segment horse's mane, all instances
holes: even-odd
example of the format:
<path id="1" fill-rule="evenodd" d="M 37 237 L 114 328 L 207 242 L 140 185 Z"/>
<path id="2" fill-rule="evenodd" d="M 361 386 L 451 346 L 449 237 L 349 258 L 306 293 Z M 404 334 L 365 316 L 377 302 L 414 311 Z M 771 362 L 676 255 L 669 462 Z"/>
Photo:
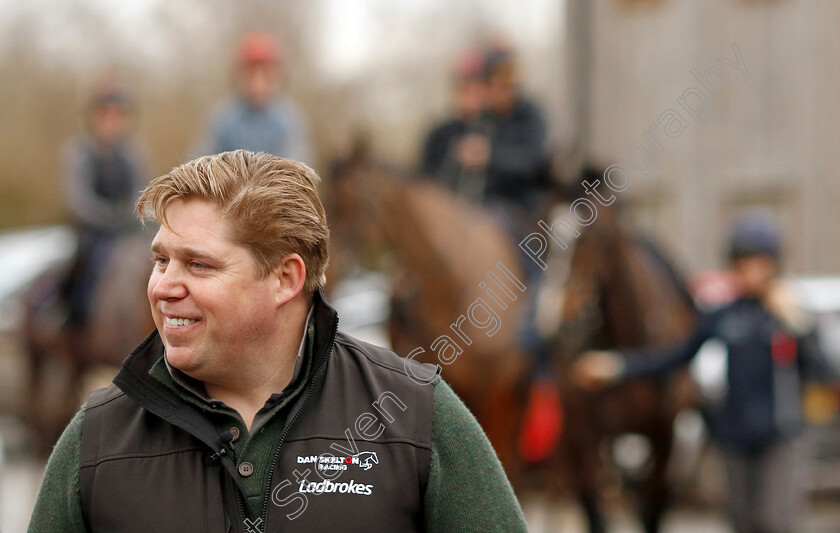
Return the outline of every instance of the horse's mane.
<path id="1" fill-rule="evenodd" d="M 617 228 L 618 233 L 617 237 L 625 251 L 623 255 L 623 268 L 626 272 L 624 282 L 630 285 L 625 289 L 630 299 L 627 309 L 617 311 L 626 317 L 622 320 L 633 322 L 638 331 L 626 338 L 640 340 L 643 345 L 654 345 L 677 342 L 687 333 L 687 329 L 694 318 L 696 307 L 682 275 L 671 260 L 666 257 L 657 244 L 635 232 Z"/>
<path id="2" fill-rule="evenodd" d="M 460 284 L 476 285 L 495 264 L 500 262 L 513 271 L 518 271 L 518 258 L 514 255 L 510 238 L 505 231 L 489 214 L 477 207 L 468 203 L 437 184 L 424 180 L 411 180 L 402 183 L 405 214 L 416 224 L 416 229 L 426 237 L 427 253 L 437 258 L 440 270 L 444 270 Z"/>
<path id="3" fill-rule="evenodd" d="M 670 284 L 681 299 L 689 308 L 696 311 L 696 304 L 689 288 L 687 281 L 671 259 L 667 257 L 659 245 L 654 240 L 647 236 L 642 234 L 636 234 L 633 239 L 638 247 L 649 256 L 649 257 L 666 275 L 665 280 Z"/>
<path id="4" fill-rule="evenodd" d="M 377 168 L 364 173 L 364 190 L 376 197 L 377 213 L 372 214 L 395 254 L 401 275 L 394 293 L 395 305 L 412 311 L 407 325 L 430 342 L 441 334 L 451 333 L 449 326 L 480 297 L 488 298 L 480 286 L 490 270 L 497 270 L 498 262 L 524 282 L 515 245 L 510 236 L 492 216 L 441 186 L 428 180 L 406 178 Z M 504 327 L 491 339 L 485 335 L 477 336 L 471 349 L 486 355 L 500 351 L 515 341 L 516 327 Z M 520 307 L 518 302 L 506 314 L 506 324 L 518 324 Z"/>
<path id="5" fill-rule="evenodd" d="M 683 277 L 654 243 L 623 227 L 619 222 L 615 206 L 599 209 L 597 221 L 583 232 L 572 258 L 572 271 L 568 283 L 574 284 L 567 293 L 572 300 L 570 308 L 564 313 L 567 327 L 576 327 L 593 337 L 588 340 L 577 338 L 578 350 L 589 348 L 626 348 L 648 344 L 678 340 L 685 327 L 683 310 L 689 319 L 693 316 L 695 307 Z M 591 306 L 588 302 L 598 302 L 601 316 Z"/>

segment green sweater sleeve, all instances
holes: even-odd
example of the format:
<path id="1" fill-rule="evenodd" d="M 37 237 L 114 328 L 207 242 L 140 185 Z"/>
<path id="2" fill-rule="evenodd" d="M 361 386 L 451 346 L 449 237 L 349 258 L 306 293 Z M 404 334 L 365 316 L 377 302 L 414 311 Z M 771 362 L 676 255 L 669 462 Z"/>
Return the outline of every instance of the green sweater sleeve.
<path id="1" fill-rule="evenodd" d="M 442 381 L 435 387 L 433 413 L 431 463 L 428 483 L 424 501 L 427 533 L 487 532 L 526 532 L 527 528 L 521 508 L 499 460 L 479 424 L 463 403 L 446 383 Z"/>
<path id="2" fill-rule="evenodd" d="M 86 531 L 83 518 L 79 487 L 79 470 L 83 407 L 74 417 L 65 429 L 57 443 L 48 461 L 45 473 L 30 521 L 27 533 L 82 533 Z"/>

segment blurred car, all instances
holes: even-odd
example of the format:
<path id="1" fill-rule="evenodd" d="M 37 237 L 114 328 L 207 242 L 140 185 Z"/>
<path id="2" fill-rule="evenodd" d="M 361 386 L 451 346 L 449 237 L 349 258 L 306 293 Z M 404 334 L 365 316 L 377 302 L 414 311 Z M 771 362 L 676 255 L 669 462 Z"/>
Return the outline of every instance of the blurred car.
<path id="1" fill-rule="evenodd" d="M 809 487 L 813 493 L 840 493 L 840 382 L 835 379 L 833 383 L 823 384 L 810 384 L 806 387 L 804 405 L 806 418 L 809 423 L 806 433 L 806 438 L 809 444 Z M 840 277 L 804 277 L 791 280 L 799 295 L 803 306 L 814 314 L 816 319 L 821 350 L 835 371 L 836 376 L 840 376 Z"/>
<path id="2" fill-rule="evenodd" d="M 50 227 L 20 228 L 0 233 L 0 255 L 3 259 L 0 269 L 0 332 L 9 332 L 16 331 L 20 324 L 23 311 L 20 298 L 30 283 L 53 265 L 69 261 L 76 249 L 76 236 L 68 226 L 48 226 Z"/>

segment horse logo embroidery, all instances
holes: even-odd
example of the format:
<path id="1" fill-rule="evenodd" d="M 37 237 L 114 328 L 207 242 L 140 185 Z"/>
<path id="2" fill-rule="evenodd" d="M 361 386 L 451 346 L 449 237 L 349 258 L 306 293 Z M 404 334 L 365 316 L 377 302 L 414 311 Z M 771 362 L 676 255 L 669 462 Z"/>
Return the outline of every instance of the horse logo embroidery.
<path id="1" fill-rule="evenodd" d="M 356 464 L 366 471 L 370 469 L 374 464 L 379 464 L 378 458 L 376 452 L 365 451 L 352 455 L 352 463 Z"/>

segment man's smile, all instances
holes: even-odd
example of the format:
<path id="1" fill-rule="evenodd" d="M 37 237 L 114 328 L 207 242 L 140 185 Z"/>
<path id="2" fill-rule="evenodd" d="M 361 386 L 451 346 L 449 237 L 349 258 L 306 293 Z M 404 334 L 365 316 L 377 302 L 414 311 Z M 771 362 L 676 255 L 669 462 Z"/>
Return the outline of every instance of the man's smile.
<path id="1" fill-rule="evenodd" d="M 178 317 L 166 317 L 164 318 L 166 326 L 183 326 L 192 324 L 198 321 L 197 319 L 184 318 Z"/>

